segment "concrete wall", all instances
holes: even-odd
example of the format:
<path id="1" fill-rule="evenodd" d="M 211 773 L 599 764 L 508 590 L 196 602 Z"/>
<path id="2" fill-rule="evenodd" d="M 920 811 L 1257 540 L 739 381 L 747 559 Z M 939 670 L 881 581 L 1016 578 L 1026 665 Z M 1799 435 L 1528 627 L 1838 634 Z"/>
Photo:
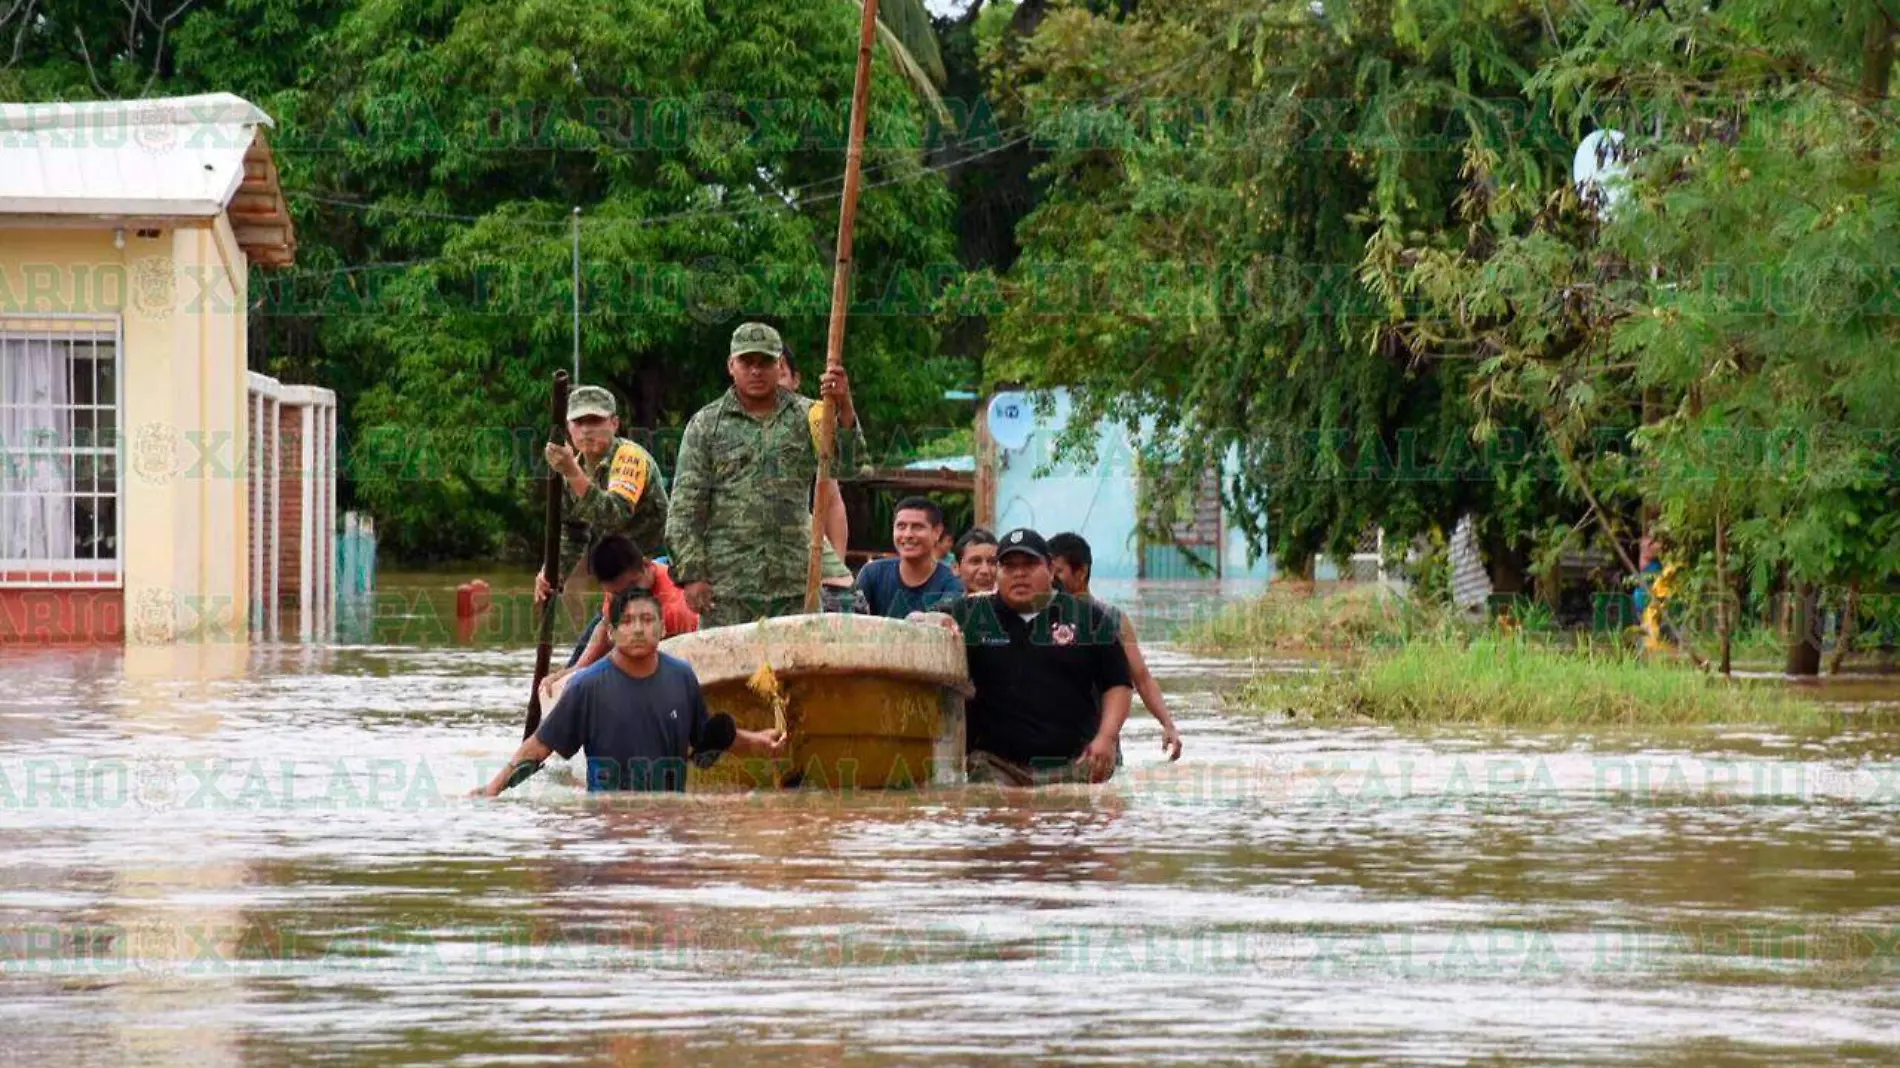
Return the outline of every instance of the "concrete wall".
<path id="1" fill-rule="evenodd" d="M 1019 527 L 1030 527 L 1047 536 L 1066 531 L 1081 534 L 1090 544 L 1094 557 L 1094 575 L 1101 578 L 1133 578 L 1139 570 L 1139 546 L 1135 540 L 1137 489 L 1136 463 L 1131 444 L 1118 428 L 1098 430 L 1096 462 L 1085 467 L 1064 463 L 1044 475 L 1037 472 L 1054 453 L 1054 442 L 1068 423 L 1072 409 L 1066 390 L 1051 394 L 1055 405 L 1053 417 L 1039 417 L 1025 447 L 1015 450 L 997 447 L 996 504 L 996 533 Z"/>
<path id="2" fill-rule="evenodd" d="M 303 468 L 303 445 L 305 408 L 283 404 L 278 411 L 280 453 L 278 504 L 278 528 L 279 606 L 298 603 L 303 594 L 301 568 L 304 547 L 303 484 L 306 474 Z"/>
<path id="3" fill-rule="evenodd" d="M 1036 472 L 1054 452 L 1054 443 L 1071 418 L 1072 405 L 1067 391 L 1057 390 L 1050 393 L 1054 406 L 1051 416 L 1039 417 L 1026 445 L 1020 451 L 999 449 L 996 482 L 997 533 L 1019 526 L 1030 526 L 1046 536 L 1065 531 L 1080 533 L 1090 544 L 1095 561 L 1093 577 L 1110 580 L 1133 579 L 1139 575 L 1141 546 L 1136 533 L 1140 490 L 1138 464 L 1139 439 L 1133 441 L 1118 427 L 1097 428 L 1095 461 L 1085 466 L 1068 463 L 1056 465 L 1044 476 Z M 1231 523 L 1225 523 L 1221 578 L 1270 578 L 1272 569 L 1266 558 L 1248 566 L 1243 538 Z"/>
<path id="4" fill-rule="evenodd" d="M 19 220 L 0 220 L 0 315 L 107 314 L 122 317 L 121 459 L 123 639 L 134 644 L 246 642 L 248 534 L 245 460 L 246 261 L 224 219 L 127 224 L 122 251 L 114 246 L 114 225 L 28 227 Z M 74 597 L 83 591 L 15 591 L 9 596 Z M 51 640 L 51 635 L 12 634 L 19 641 Z M 96 633 L 72 636 L 111 640 L 121 635 Z M 139 236 L 141 226 L 157 235 Z"/>

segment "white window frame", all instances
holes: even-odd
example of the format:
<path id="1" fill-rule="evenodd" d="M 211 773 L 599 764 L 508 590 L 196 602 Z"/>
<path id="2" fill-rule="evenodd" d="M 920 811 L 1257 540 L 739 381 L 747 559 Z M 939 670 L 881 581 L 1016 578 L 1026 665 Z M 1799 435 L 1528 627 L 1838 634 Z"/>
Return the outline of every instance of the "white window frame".
<path id="1" fill-rule="evenodd" d="M 119 315 L 60 313 L 0 313 L 0 338 L 11 340 L 16 338 L 109 343 L 113 346 L 113 446 L 107 450 L 96 443 L 85 448 L 69 444 L 56 451 L 69 458 L 80 455 L 111 456 L 114 462 L 114 558 L 106 559 L 44 558 L 0 558 L 0 588 L 123 588 L 126 508 L 125 425 L 125 361 L 123 321 Z M 68 498 L 80 496 L 69 480 Z M 0 443 L 0 457 L 12 451 L 5 443 Z M 8 506 L 6 498 L 0 498 L 0 510 Z"/>

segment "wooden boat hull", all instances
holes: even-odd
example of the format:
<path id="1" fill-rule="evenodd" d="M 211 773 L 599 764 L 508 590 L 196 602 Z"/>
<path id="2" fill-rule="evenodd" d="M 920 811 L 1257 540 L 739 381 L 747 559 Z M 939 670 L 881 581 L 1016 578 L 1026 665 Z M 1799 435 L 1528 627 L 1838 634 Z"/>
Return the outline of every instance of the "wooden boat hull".
<path id="1" fill-rule="evenodd" d="M 964 782 L 964 701 L 971 691 L 961 639 L 939 627 L 861 615 L 799 615 L 675 636 L 660 648 L 694 666 L 712 712 L 728 712 L 743 729 L 766 730 L 775 726 L 774 704 L 781 701 L 788 738 L 785 753 L 773 759 L 729 754 L 709 769 L 692 769 L 688 788 L 702 790 L 809 787 L 836 790 L 913 788 Z M 565 679 L 544 690 L 544 707 L 552 708 Z"/>

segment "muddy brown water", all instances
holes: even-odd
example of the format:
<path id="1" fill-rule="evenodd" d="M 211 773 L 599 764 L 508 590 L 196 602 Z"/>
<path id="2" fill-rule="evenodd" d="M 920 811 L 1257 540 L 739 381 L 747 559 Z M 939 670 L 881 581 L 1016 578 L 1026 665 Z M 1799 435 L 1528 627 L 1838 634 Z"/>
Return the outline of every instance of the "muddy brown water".
<path id="1" fill-rule="evenodd" d="M 1124 738 L 1130 766 L 1108 787 L 1004 796 L 988 790 L 590 800 L 556 772 L 500 803 L 461 800 L 517 740 L 529 652 L 508 640 L 145 653 L 6 649 L 0 659 L 0 1064 L 565 1063 L 824 1064 L 996 1063 L 1757 1064 L 1900 1063 L 1900 768 L 1893 733 L 1854 725 L 1804 736 L 1735 728 L 1658 735 L 1345 729 L 1273 722 L 1225 707 L 1219 695 L 1262 666 L 1193 658 L 1158 642 L 1182 614 L 1231 595 L 1205 586 L 1108 587 L 1158 637 L 1150 657 L 1188 738 L 1182 764 L 1159 764 L 1158 730 L 1140 710 Z"/>

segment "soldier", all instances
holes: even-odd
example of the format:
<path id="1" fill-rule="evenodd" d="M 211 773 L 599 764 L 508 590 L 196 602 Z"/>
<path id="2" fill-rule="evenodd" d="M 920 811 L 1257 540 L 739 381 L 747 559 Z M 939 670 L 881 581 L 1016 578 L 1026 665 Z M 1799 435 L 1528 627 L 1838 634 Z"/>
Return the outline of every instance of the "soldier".
<path id="1" fill-rule="evenodd" d="M 570 445 L 548 444 L 543 453 L 550 467 L 563 477 L 570 496 L 558 575 L 567 577 L 591 546 L 610 534 L 626 534 L 646 557 L 656 556 L 667 526 L 668 497 L 654 460 L 643 447 L 618 435 L 617 405 L 611 393 L 600 386 L 579 386 L 570 393 L 568 411 Z M 550 576 L 537 574 L 535 600 L 540 606 L 550 593 Z"/>
<path id="2" fill-rule="evenodd" d="M 673 575 L 706 628 L 802 612 L 811 522 L 809 501 L 818 466 L 814 402 L 782 387 L 778 371 L 783 345 L 777 331 L 762 323 L 743 323 L 732 336 L 727 367 L 734 385 L 723 397 L 699 411 L 687 425 L 681 444 L 666 532 Z M 862 428 L 858 425 L 844 371 L 828 369 L 821 378 L 821 397 L 839 413 L 841 462 L 867 452 Z M 823 576 L 848 578 L 850 573 L 826 541 Z M 837 608 L 853 591 L 825 588 L 826 607 Z"/>

